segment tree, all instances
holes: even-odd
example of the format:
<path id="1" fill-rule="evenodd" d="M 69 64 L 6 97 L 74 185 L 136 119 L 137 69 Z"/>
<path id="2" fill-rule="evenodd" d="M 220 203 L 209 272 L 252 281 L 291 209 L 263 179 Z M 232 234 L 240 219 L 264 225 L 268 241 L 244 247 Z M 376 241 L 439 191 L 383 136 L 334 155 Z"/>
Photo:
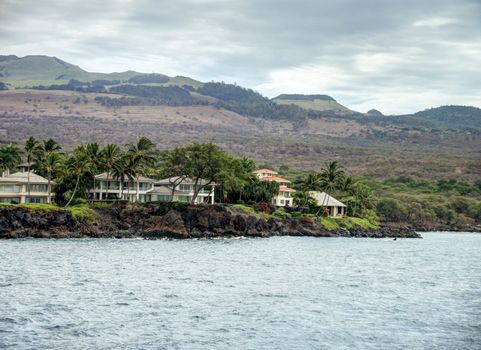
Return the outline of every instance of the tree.
<path id="1" fill-rule="evenodd" d="M 9 175 L 10 170 L 15 168 L 21 161 L 21 151 L 19 147 L 11 143 L 5 145 L 0 148 L 0 171 L 5 171 Z"/>
<path id="2" fill-rule="evenodd" d="M 317 173 L 311 172 L 312 173 L 308 173 L 305 177 L 298 181 L 297 182 L 297 187 L 302 191 L 315 191 L 320 190 L 321 186 L 321 175 Z"/>
<path id="3" fill-rule="evenodd" d="M 32 136 L 31 135 L 27 141 L 26 141 L 24 149 L 26 157 L 27 163 L 27 200 L 29 203 L 30 199 L 30 172 L 31 162 L 33 161 L 33 157 L 39 153 L 40 149 L 40 145 L 38 141 Z"/>
<path id="4" fill-rule="evenodd" d="M 216 189 L 221 200 L 225 200 L 226 195 L 230 201 L 243 200 L 244 191 L 246 186 L 250 183 L 250 181 L 256 178 L 253 172 L 256 169 L 256 165 L 254 161 L 245 157 L 231 157 L 230 163 L 226 165 L 226 170 L 222 178 L 218 183 Z"/>
<path id="5" fill-rule="evenodd" d="M 320 189 L 328 194 L 340 188 L 345 176 L 345 172 L 339 165 L 337 161 L 331 161 L 327 163 L 326 168 L 321 171 L 320 176 Z M 323 201 L 322 206 L 324 206 L 327 196 L 325 196 Z"/>
<path id="6" fill-rule="evenodd" d="M 141 172 L 154 163 L 156 159 L 155 145 L 152 141 L 145 137 L 141 137 L 136 144 L 130 144 L 127 153 L 130 158 L 131 165 L 132 169 L 132 173 L 135 174 L 136 182 L 136 201 L 139 202 L 139 192 L 140 188 L 139 179 Z"/>
<path id="7" fill-rule="evenodd" d="M 364 210 L 373 208 L 374 204 L 374 198 L 372 192 L 368 186 L 360 182 L 358 182 L 353 186 L 354 208 L 352 208 L 353 215 L 355 215 L 357 210 L 362 213 Z"/>
<path id="8" fill-rule="evenodd" d="M 48 192 L 47 203 L 51 203 L 51 186 L 52 174 L 56 172 L 61 166 L 62 165 L 61 161 L 61 157 L 58 153 L 54 152 L 48 152 L 45 158 L 44 164 L 43 165 L 46 172 L 47 173 L 48 187 L 47 186 Z"/>
<path id="9" fill-rule="evenodd" d="M 202 143 L 194 142 L 193 144 L 183 147 L 178 147 L 169 153 L 164 154 L 164 159 L 165 175 L 169 175 L 177 177 L 190 178 L 194 185 L 191 202 L 193 205 L 201 190 L 208 188 L 212 191 L 212 186 L 214 183 L 221 184 L 228 179 L 232 177 L 235 171 L 233 166 L 234 158 L 224 151 L 219 147 L 211 143 Z M 176 185 L 182 181 L 182 179 L 176 179 L 176 183 L 172 183 L 171 191 L 174 191 Z"/>
<path id="10" fill-rule="evenodd" d="M 188 175 L 194 182 L 194 191 L 191 200 L 191 204 L 194 204 L 199 192 L 205 188 L 211 187 L 213 183 L 222 183 L 227 177 L 231 176 L 232 167 L 231 166 L 232 157 L 218 146 L 211 143 L 199 143 L 195 142 L 186 148 L 188 160 L 186 168 L 183 173 Z"/>
<path id="11" fill-rule="evenodd" d="M 95 189 L 95 175 L 103 169 L 103 159 L 101 151 L 99 146 L 98 143 L 94 142 L 92 143 L 88 143 L 85 147 L 85 152 L 89 160 L 90 168 L 92 179 L 92 189 Z"/>
<path id="12" fill-rule="evenodd" d="M 43 153 L 59 151 L 61 150 L 61 146 L 54 140 L 50 138 L 51 139 L 46 140 L 45 139 L 41 145 L 40 144 L 40 149 L 41 153 Z"/>
<path id="13" fill-rule="evenodd" d="M 354 193 L 356 183 L 353 177 L 351 176 L 345 176 L 341 184 L 340 185 L 340 189 L 344 192 L 349 194 L 353 194 L 353 191 Z"/>
<path id="14" fill-rule="evenodd" d="M 245 201 L 253 201 L 258 203 L 261 202 L 271 202 L 272 198 L 279 193 L 279 184 L 274 181 L 261 181 L 254 177 L 252 178 L 244 189 Z"/>
<path id="15" fill-rule="evenodd" d="M 315 199 L 309 195 L 309 192 L 305 191 L 298 191 L 293 194 L 294 199 L 294 203 L 300 206 L 305 207 L 313 207 L 317 205 L 317 203 Z"/>
<path id="16" fill-rule="evenodd" d="M 178 147 L 172 150 L 163 152 L 161 156 L 163 167 L 161 174 L 162 174 L 162 177 L 168 178 L 171 192 L 171 201 L 173 201 L 176 187 L 189 176 L 183 172 L 188 168 L 189 160 L 187 154 L 187 147 Z"/>
<path id="17" fill-rule="evenodd" d="M 90 164 L 88 155 L 85 152 L 83 147 L 78 147 L 75 151 L 73 155 L 68 158 L 65 163 L 65 171 L 75 176 L 75 186 L 73 190 L 72 194 L 69 200 L 65 206 L 69 206 L 76 194 L 78 189 L 81 177 L 90 171 Z"/>
<path id="18" fill-rule="evenodd" d="M 125 155 L 117 158 L 116 162 L 113 165 L 112 170 L 112 174 L 113 178 L 120 181 L 120 200 L 123 196 L 123 184 L 127 178 L 129 182 L 133 180 L 132 169 L 129 165 L 129 157 Z M 129 185 L 128 190 L 129 192 Z"/>
<path id="19" fill-rule="evenodd" d="M 102 149 L 101 154 L 102 168 L 106 171 L 107 181 L 106 195 L 106 199 L 108 199 L 110 174 L 114 167 L 121 153 L 120 149 L 117 145 L 113 144 L 109 144 Z"/>

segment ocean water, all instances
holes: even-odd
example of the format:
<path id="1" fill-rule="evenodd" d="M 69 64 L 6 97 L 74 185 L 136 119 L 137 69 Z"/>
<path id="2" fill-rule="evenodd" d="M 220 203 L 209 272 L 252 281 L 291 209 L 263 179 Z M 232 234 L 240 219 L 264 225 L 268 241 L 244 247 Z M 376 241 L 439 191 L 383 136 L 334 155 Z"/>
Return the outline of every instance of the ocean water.
<path id="1" fill-rule="evenodd" d="M 0 240 L 0 348 L 19 349 L 481 349 L 481 234 L 457 233 L 423 233 L 424 239 L 381 239 L 282 237 L 254 239 L 154 241 L 105 239 L 93 240 Z"/>

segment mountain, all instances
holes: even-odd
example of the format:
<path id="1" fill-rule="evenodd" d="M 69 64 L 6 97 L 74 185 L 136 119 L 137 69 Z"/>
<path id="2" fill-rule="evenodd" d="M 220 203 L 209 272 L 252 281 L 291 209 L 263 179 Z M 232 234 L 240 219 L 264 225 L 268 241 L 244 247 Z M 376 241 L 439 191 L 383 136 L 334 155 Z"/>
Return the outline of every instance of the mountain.
<path id="1" fill-rule="evenodd" d="M 66 80 L 74 78 L 77 79 L 86 76 L 88 73 L 77 66 L 70 64 L 55 57 L 42 56 L 38 55 L 27 56 L 20 58 L 13 55 L 7 56 L 0 56 L 0 78 L 5 81 L 14 80 L 57 80 L 62 79 Z"/>
<path id="2" fill-rule="evenodd" d="M 377 110 L 361 113 L 350 110 L 328 95 L 281 94 L 272 100 L 253 90 L 236 85 L 216 82 L 203 83 L 188 77 L 171 77 L 156 73 L 147 74 L 130 71 L 118 73 L 91 73 L 54 57 L 40 56 L 0 56 L 0 90 L 9 89 L 0 93 L 0 142 L 22 142 L 31 135 L 39 139 L 54 138 L 67 148 L 74 144 L 91 141 L 124 144 L 131 142 L 142 135 L 151 138 L 161 149 L 193 141 L 214 141 L 233 153 L 248 156 L 265 165 L 283 165 L 303 169 L 319 169 L 328 159 L 336 159 L 356 174 L 376 177 L 405 176 L 436 178 L 478 179 L 481 172 L 479 153 L 481 149 L 481 110 L 475 107 L 463 106 L 443 106 L 407 115 L 384 115 Z"/>
<path id="3" fill-rule="evenodd" d="M 476 107 L 466 106 L 449 105 L 447 106 L 442 106 L 428 109 L 413 114 L 412 117 L 417 119 L 431 122 L 439 127 L 457 129 L 461 128 L 466 129 L 481 129 L 481 109 Z"/>
<path id="4" fill-rule="evenodd" d="M 372 109 L 367 112 L 368 117 L 369 116 L 382 117 L 385 115 L 379 111 L 375 109 Z"/>
<path id="5" fill-rule="evenodd" d="M 333 98 L 327 95 L 314 95 L 292 94 L 282 94 L 272 99 L 275 103 L 282 104 L 293 104 L 305 109 L 315 110 L 320 111 L 333 111 L 346 114 L 353 113 L 353 111 L 344 106 L 339 103 Z"/>
<path id="6" fill-rule="evenodd" d="M 189 85 L 197 87 L 203 84 L 191 78 L 179 76 L 174 77 L 170 77 L 160 74 L 148 74 L 132 71 L 109 73 L 96 73 L 88 72 L 77 66 L 66 62 L 58 58 L 41 55 L 33 55 L 22 57 L 18 57 L 14 55 L 0 55 L 0 80 L 8 86 L 12 88 L 23 87 L 31 87 L 41 85 L 47 86 L 57 84 L 66 84 L 72 79 L 84 82 L 90 82 L 98 80 L 103 80 L 133 83 L 171 85 Z M 157 83 L 155 79 L 158 75 L 166 78 L 161 83 Z"/>

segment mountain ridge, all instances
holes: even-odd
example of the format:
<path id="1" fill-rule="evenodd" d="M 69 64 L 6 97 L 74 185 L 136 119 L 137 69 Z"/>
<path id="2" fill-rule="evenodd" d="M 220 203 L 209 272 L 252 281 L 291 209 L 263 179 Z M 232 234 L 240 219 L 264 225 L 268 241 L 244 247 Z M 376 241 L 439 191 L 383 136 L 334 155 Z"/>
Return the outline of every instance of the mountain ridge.
<path id="1" fill-rule="evenodd" d="M 102 100 L 103 104 L 120 107 L 135 103 L 179 105 L 211 104 L 249 117 L 290 121 L 296 124 L 296 128 L 306 127 L 312 119 L 331 118 L 378 124 L 384 127 L 390 125 L 403 128 L 429 128 L 433 129 L 442 128 L 460 130 L 481 129 L 481 109 L 471 106 L 441 106 L 420 111 L 411 114 L 386 116 L 374 109 L 366 113 L 359 113 L 344 106 L 329 95 L 321 94 L 282 94 L 270 99 L 253 90 L 232 84 L 210 82 L 204 83 L 188 77 L 180 76 L 171 77 L 157 73 L 142 73 L 131 70 L 123 72 L 103 73 L 93 73 L 55 57 L 40 55 L 31 55 L 20 57 L 13 55 L 0 55 L 0 73 L 1 89 L 8 88 L 12 89 L 25 87 L 52 90 L 77 90 L 87 92 L 109 92 L 126 96 L 135 96 L 136 99 L 129 98 L 120 100 L 114 96 Z"/>

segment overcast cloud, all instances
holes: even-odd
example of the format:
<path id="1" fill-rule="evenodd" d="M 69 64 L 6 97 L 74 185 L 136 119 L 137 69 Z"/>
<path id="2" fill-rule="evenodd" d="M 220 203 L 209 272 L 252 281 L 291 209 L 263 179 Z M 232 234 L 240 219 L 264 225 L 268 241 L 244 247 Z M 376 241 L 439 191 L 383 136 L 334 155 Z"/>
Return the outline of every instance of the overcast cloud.
<path id="1" fill-rule="evenodd" d="M 312 93 L 329 94 L 348 107 L 364 112 L 375 107 L 385 113 L 405 113 L 443 104 L 461 104 L 481 106 L 481 0 L 422 1 L 336 0 L 325 1 L 303 0 L 290 1 L 274 0 L 175 0 L 170 1 L 138 0 L 71 1 L 65 0 L 0 0 L 0 54 L 43 54 L 58 57 L 89 71 L 108 72 L 130 70 L 188 76 L 204 81 L 221 80 L 252 88 L 270 97 L 283 93 Z"/>

